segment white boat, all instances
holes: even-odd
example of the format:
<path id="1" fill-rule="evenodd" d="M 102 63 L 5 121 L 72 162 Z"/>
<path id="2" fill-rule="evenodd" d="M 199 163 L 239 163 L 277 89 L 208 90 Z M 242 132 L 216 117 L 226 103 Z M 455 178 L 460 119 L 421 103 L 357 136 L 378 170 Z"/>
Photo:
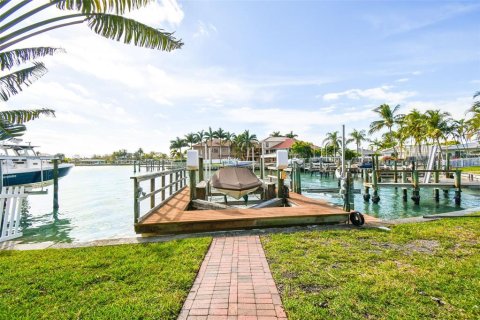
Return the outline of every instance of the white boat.
<path id="1" fill-rule="evenodd" d="M 42 157 L 37 155 L 34 149 L 35 147 L 28 144 L 0 143 L 0 174 L 4 187 L 11 186 L 22 186 L 34 188 L 45 186 L 53 183 L 53 157 Z M 58 177 L 61 178 L 67 175 L 73 165 L 60 163 L 58 166 Z"/>

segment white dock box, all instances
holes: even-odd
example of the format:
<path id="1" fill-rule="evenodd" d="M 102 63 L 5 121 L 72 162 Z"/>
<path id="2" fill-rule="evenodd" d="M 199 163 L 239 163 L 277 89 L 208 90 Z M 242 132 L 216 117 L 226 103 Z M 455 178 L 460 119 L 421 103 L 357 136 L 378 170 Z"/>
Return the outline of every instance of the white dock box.
<path id="1" fill-rule="evenodd" d="M 278 150 L 277 153 L 277 169 L 286 169 L 288 166 L 288 151 L 286 150 Z"/>
<path id="2" fill-rule="evenodd" d="M 187 170 L 198 170 L 199 168 L 199 154 L 198 150 L 187 150 Z"/>

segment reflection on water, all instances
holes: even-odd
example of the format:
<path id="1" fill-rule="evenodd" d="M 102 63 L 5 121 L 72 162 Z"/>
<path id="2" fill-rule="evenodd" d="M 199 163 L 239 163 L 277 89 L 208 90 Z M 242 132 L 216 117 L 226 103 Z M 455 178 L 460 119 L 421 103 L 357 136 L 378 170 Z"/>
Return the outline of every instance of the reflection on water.
<path id="1" fill-rule="evenodd" d="M 59 212 L 53 212 L 52 187 L 48 187 L 48 195 L 29 196 L 29 208 L 26 208 L 23 222 L 25 226 L 24 233 L 22 240 L 28 242 L 54 241 L 59 242 L 86 241 L 111 238 L 134 236 L 133 223 L 133 201 L 132 197 L 133 183 L 130 178 L 133 168 L 129 166 L 107 167 L 74 167 L 68 176 L 59 181 Z"/>
<path id="2" fill-rule="evenodd" d="M 121 166 L 117 167 L 107 166 L 105 167 L 76 167 L 71 170 L 70 174 L 59 182 L 59 202 L 60 208 L 57 213 L 52 211 L 52 188 L 48 188 L 48 195 L 34 196 L 29 196 L 28 202 L 22 210 L 24 233 L 22 240 L 28 242 L 54 241 L 59 242 L 87 241 L 112 238 L 135 236 L 133 228 L 133 201 L 132 197 L 133 183 L 130 178 L 133 168 L 129 166 Z M 378 205 L 364 202 L 361 194 L 355 194 L 355 208 L 362 212 L 386 219 L 390 219 L 436 213 L 440 213 L 478 206 L 480 202 L 480 192 L 465 189 L 462 195 L 462 207 L 455 207 L 452 190 L 449 198 L 443 198 L 442 193 L 440 203 L 434 203 L 432 189 L 425 189 L 421 191 L 421 206 L 415 206 L 411 200 L 405 203 L 402 199 L 401 189 L 389 188 L 381 188 L 380 193 L 381 200 Z M 302 174 L 302 186 L 307 188 L 336 187 L 338 182 L 333 178 L 323 178 Z M 332 193 L 327 195 L 312 193 L 305 193 L 308 197 L 325 199 L 336 204 L 342 204 L 342 199 Z M 361 188 L 361 181 L 355 181 L 355 188 Z"/>
<path id="3" fill-rule="evenodd" d="M 448 197 L 444 197 L 443 192 L 440 195 L 440 201 L 436 203 L 433 196 L 433 188 L 423 188 L 420 192 L 420 205 L 416 205 L 410 200 L 411 194 L 411 189 L 408 190 L 408 201 L 404 202 L 402 198 L 402 188 L 385 187 L 379 189 L 380 202 L 376 205 L 371 202 L 365 202 L 361 194 L 354 194 L 354 200 L 355 210 L 387 220 L 448 212 L 480 206 L 480 192 L 477 190 L 463 189 L 461 206 L 456 206 L 453 197 L 455 192 L 451 189 Z M 302 174 L 302 187 L 307 188 L 332 188 L 338 186 L 338 181 L 332 177 L 321 178 L 318 175 Z M 306 196 L 319 199 L 324 199 L 328 201 L 339 205 L 343 204 L 343 200 L 336 194 L 303 193 Z M 362 186 L 362 181 L 359 179 L 354 181 L 354 187 L 363 191 Z"/>

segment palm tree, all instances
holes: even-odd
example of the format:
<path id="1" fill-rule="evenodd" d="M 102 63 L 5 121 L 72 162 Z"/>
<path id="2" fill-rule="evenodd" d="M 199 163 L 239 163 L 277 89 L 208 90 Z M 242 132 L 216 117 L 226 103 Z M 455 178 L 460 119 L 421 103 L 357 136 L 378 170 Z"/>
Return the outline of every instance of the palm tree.
<path id="1" fill-rule="evenodd" d="M 298 137 L 298 135 L 293 133 L 293 131 L 288 132 L 290 133 L 285 134 L 285 137 L 289 138 L 293 138 L 292 139 L 296 137 Z"/>
<path id="2" fill-rule="evenodd" d="M 205 132 L 205 139 L 211 142 L 209 147 L 207 143 L 207 148 L 211 148 L 213 143 L 213 139 L 216 138 L 216 132 L 212 130 L 211 126 L 210 128 L 209 126 L 208 131 Z M 210 160 L 210 166 L 212 162 L 212 161 L 211 157 Z M 207 151 L 208 153 L 208 150 Z"/>
<path id="3" fill-rule="evenodd" d="M 388 131 L 391 136 L 392 132 L 392 127 L 398 122 L 399 116 L 397 113 L 400 107 L 399 104 L 392 109 L 388 104 L 383 104 L 373 110 L 376 113 L 380 116 L 381 120 L 374 121 L 370 124 L 370 128 L 369 133 L 372 134 L 379 131 L 384 128 L 388 128 Z M 394 145 L 394 153 L 397 154 L 396 150 Z"/>
<path id="4" fill-rule="evenodd" d="M 471 118 L 466 121 L 467 127 L 467 135 L 469 139 L 475 135 L 477 135 L 478 139 L 480 139 L 480 99 L 477 99 L 473 104 L 471 108 L 467 111 L 467 113 L 471 113 L 473 114 Z M 477 91 L 473 97 L 474 99 L 480 97 L 480 91 Z"/>
<path id="5" fill-rule="evenodd" d="M 375 140 L 369 140 L 370 144 L 369 143 L 369 147 L 374 149 L 375 151 L 375 153 L 379 151 L 378 150 L 386 148 L 383 141 L 378 139 L 373 139 Z"/>
<path id="6" fill-rule="evenodd" d="M 273 131 L 270 135 L 270 137 L 281 137 L 281 135 L 280 131 Z"/>
<path id="7" fill-rule="evenodd" d="M 450 114 L 447 112 L 443 112 L 437 109 L 438 110 L 427 110 L 425 113 L 425 121 L 427 133 L 428 137 L 432 139 L 432 141 L 436 142 L 438 146 L 440 151 L 440 156 L 442 151 L 440 141 L 441 138 L 446 142 L 447 135 L 448 135 L 451 129 L 449 124 L 450 120 Z"/>
<path id="8" fill-rule="evenodd" d="M 421 157 L 422 155 L 422 144 L 426 139 L 427 136 L 425 122 L 425 115 L 416 109 L 411 110 L 403 119 L 403 123 L 405 132 L 405 135 L 413 139 L 414 145 L 418 148 L 418 152 Z"/>
<path id="9" fill-rule="evenodd" d="M 361 130 L 359 131 L 355 129 L 348 135 L 352 138 L 347 140 L 347 143 L 354 142 L 355 141 L 357 154 L 360 154 L 360 146 L 361 142 L 366 141 L 367 138 L 365 130 Z"/>
<path id="10" fill-rule="evenodd" d="M 24 1 L 8 7 L 9 1 L 1 1 L 0 6 L 0 13 L 2 21 L 9 20 L 0 27 L 0 51 L 4 53 L 4 50 L 13 46 L 20 42 L 48 31 L 69 26 L 86 23 L 94 32 L 106 38 L 118 41 L 122 40 L 126 45 L 132 43 L 137 46 L 167 51 L 181 48 L 183 44 L 180 40 L 175 39 L 172 34 L 146 25 L 132 19 L 122 16 L 130 11 L 146 6 L 151 0 L 123 0 L 109 1 L 87 0 L 52 0 L 44 4 L 37 6 L 38 2 L 30 1 Z M 10 51 L 8 57 L 30 57 L 33 52 L 30 48 L 14 52 Z M 68 12 L 68 14 L 51 15 L 49 11 L 54 6 L 58 9 Z M 14 30 L 5 34 L 10 29 Z M 25 13 L 21 12 L 31 9 Z"/>
<path id="11" fill-rule="evenodd" d="M 247 153 L 246 158 L 248 161 L 249 157 L 249 151 L 252 146 L 253 148 L 253 144 L 258 141 L 256 134 L 250 134 L 249 130 L 245 130 L 242 134 L 242 140 L 243 146 L 247 149 Z"/>
<path id="12" fill-rule="evenodd" d="M 336 154 L 336 149 L 337 151 L 340 147 L 341 139 L 339 136 L 339 132 L 338 131 L 334 131 L 334 132 L 327 133 L 326 136 L 327 136 L 323 141 L 324 144 L 327 144 L 333 147 L 333 156 L 337 155 Z"/>
<path id="13" fill-rule="evenodd" d="M 229 153 L 228 157 L 231 157 L 232 144 L 234 140 L 236 137 L 235 133 L 227 132 L 226 131 L 225 138 L 225 142 L 229 143 Z"/>
<path id="14" fill-rule="evenodd" d="M 107 38 L 122 41 L 127 44 L 132 43 L 137 46 L 167 51 L 181 48 L 183 44 L 180 40 L 175 39 L 172 34 L 163 31 L 122 16 L 127 12 L 147 5 L 151 1 L 145 0 L 127 0 L 107 1 L 85 0 L 52 0 L 46 3 L 38 5 L 38 1 L 14 1 L 2 0 L 0 4 L 0 20 L 5 23 L 0 27 L 0 100 L 6 101 L 12 96 L 22 91 L 24 87 L 29 86 L 35 80 L 43 76 L 47 71 L 45 64 L 34 60 L 63 51 L 63 49 L 48 47 L 16 48 L 22 41 L 46 32 L 59 28 L 85 23 L 96 33 Z M 0 114 L 0 137 L 4 139 L 20 135 L 26 130 L 23 123 L 37 118 L 41 115 L 54 115 L 54 110 L 44 108 L 35 110 L 13 110 Z M 72 12 L 69 14 L 50 15 L 50 8 L 54 6 L 63 11 Z M 30 62 L 29 66 L 17 68 L 18 66 Z"/>
<path id="15" fill-rule="evenodd" d="M 225 131 L 221 128 L 219 128 L 215 133 L 216 138 L 220 139 L 219 140 L 220 148 L 219 152 L 220 150 L 219 156 L 221 160 L 222 158 L 222 147 L 223 139 L 225 139 L 226 135 L 227 132 Z"/>
<path id="16" fill-rule="evenodd" d="M 198 138 L 197 134 L 193 133 L 189 133 L 185 135 L 185 142 L 189 144 L 190 145 L 190 149 L 193 149 L 193 144 L 197 143 L 198 142 Z"/>
<path id="17" fill-rule="evenodd" d="M 182 148 L 188 146 L 184 139 L 182 139 L 178 137 L 176 137 L 176 139 L 170 141 L 170 149 L 175 152 L 171 153 L 175 156 L 179 156 L 182 157 Z"/>
<path id="18" fill-rule="evenodd" d="M 42 115 L 49 116 L 55 116 L 54 110 L 48 109 L 37 109 L 35 110 L 12 110 L 4 111 L 0 112 L 0 141 L 23 135 L 26 131 L 26 127 L 24 123 L 38 118 Z"/>
<path id="19" fill-rule="evenodd" d="M 468 109 L 467 113 L 471 112 L 472 113 L 480 113 L 480 99 L 476 99 L 478 100 L 475 100 L 470 109 Z M 474 99 L 479 98 L 480 98 L 480 91 L 477 91 L 473 96 Z"/>

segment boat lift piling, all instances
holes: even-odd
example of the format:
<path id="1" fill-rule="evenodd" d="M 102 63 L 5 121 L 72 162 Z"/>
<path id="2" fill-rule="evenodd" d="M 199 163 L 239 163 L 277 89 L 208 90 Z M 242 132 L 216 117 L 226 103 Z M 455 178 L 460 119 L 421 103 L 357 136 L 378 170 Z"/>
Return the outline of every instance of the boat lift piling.
<path id="1" fill-rule="evenodd" d="M 57 158 L 52 160 L 54 165 L 53 168 L 53 210 L 56 211 L 59 209 L 58 198 L 58 175 L 59 177 L 58 170 L 58 160 Z"/>

